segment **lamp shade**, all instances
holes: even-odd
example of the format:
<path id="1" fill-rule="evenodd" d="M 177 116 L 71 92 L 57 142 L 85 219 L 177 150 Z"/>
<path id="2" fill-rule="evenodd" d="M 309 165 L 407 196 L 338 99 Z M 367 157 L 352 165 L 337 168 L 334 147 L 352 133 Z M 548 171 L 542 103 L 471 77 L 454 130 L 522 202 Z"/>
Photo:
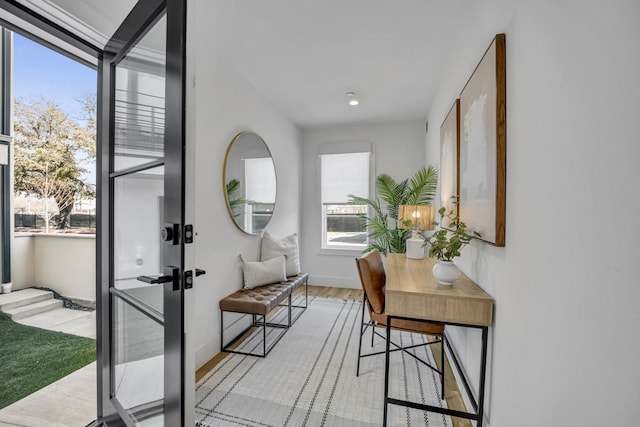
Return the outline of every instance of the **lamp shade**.
<path id="1" fill-rule="evenodd" d="M 398 228 L 403 229 L 428 230 L 433 230 L 433 223 L 435 220 L 435 209 L 433 206 L 425 205 L 400 205 L 398 215 Z M 412 224 L 408 226 L 403 223 L 407 220 L 410 220 Z"/>

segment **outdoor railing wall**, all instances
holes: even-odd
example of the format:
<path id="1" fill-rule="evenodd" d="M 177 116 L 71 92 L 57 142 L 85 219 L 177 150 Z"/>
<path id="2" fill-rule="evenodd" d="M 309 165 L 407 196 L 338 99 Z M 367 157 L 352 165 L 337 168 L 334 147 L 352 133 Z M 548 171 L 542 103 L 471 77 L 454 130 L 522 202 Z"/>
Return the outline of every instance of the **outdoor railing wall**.
<path id="1" fill-rule="evenodd" d="M 14 290 L 22 289 L 34 286 L 44 287 L 52 289 L 64 296 L 78 300 L 95 302 L 95 235 L 73 234 L 15 233 L 12 248 L 12 281 Z"/>
<path id="2" fill-rule="evenodd" d="M 23 232 L 27 232 L 37 230 L 44 230 L 46 226 L 44 218 L 41 216 L 36 214 L 20 213 L 14 213 L 14 224 L 16 231 Z M 92 229 L 95 233 L 96 223 L 96 215 L 92 214 L 71 214 L 69 217 L 68 230 L 74 231 Z M 58 215 L 54 215 L 50 222 L 50 226 L 53 228 L 57 224 L 59 219 Z"/>

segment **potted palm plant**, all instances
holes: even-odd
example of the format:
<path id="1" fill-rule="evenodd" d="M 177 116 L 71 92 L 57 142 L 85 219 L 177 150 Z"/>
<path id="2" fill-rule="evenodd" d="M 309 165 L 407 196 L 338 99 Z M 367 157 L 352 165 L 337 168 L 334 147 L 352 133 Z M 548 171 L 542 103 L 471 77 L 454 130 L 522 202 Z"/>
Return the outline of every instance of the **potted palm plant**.
<path id="1" fill-rule="evenodd" d="M 440 216 L 440 223 L 434 221 L 434 225 L 444 224 L 447 219 L 447 228 L 441 227 L 425 240 L 424 246 L 429 245 L 428 255 L 439 260 L 433 267 L 433 275 L 440 284 L 445 285 L 451 285 L 459 278 L 461 273 L 458 267 L 453 263 L 453 259 L 460 255 L 460 250 L 469 243 L 475 237 L 482 237 L 477 231 L 468 231 L 465 223 L 461 221 L 459 217 L 452 208 L 448 213 L 445 207 L 441 207 L 438 212 Z M 456 202 L 453 203 L 455 209 Z"/>
<path id="2" fill-rule="evenodd" d="M 368 252 L 377 248 L 382 254 L 393 253 L 406 253 L 406 241 L 411 233 L 410 228 L 397 228 L 399 209 L 400 205 L 429 205 L 433 200 L 436 192 L 437 182 L 437 170 L 431 166 L 420 168 L 411 178 L 397 182 L 388 174 L 380 174 L 376 179 L 376 186 L 377 198 L 368 198 L 350 195 L 349 205 L 368 205 L 370 214 L 363 214 L 357 215 L 363 219 L 368 231 L 369 243 L 363 252 Z M 384 208 L 380 199 L 385 202 Z"/>

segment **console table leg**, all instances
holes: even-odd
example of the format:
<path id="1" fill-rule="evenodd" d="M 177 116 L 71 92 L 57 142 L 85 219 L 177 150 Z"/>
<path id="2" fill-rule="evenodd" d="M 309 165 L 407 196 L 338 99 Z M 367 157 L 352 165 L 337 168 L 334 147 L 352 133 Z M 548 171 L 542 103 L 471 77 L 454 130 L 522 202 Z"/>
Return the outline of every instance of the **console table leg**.
<path id="1" fill-rule="evenodd" d="M 486 372 L 486 368 L 488 332 L 488 327 L 484 326 L 486 327 L 482 327 L 482 350 L 480 370 L 479 388 L 478 409 L 478 421 L 477 426 L 482 427 L 483 423 L 484 404 L 485 388 Z"/>
<path id="2" fill-rule="evenodd" d="M 391 318 L 387 317 L 386 334 L 386 340 L 385 363 L 385 374 L 384 397 L 384 410 L 383 427 L 387 427 L 388 396 L 389 388 L 389 376 L 390 354 L 390 336 L 391 328 L 390 324 L 391 322 Z"/>

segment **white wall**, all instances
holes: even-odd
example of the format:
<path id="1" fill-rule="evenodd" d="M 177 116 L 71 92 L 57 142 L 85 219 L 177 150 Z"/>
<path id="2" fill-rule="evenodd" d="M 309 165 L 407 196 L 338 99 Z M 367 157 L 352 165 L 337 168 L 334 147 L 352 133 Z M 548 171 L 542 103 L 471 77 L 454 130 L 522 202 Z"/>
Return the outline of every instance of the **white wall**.
<path id="1" fill-rule="evenodd" d="M 114 229 L 114 277 L 116 287 L 121 287 L 117 280 L 128 280 L 145 275 L 157 275 L 163 273 L 162 256 L 162 249 L 159 231 L 161 227 L 163 212 L 160 208 L 164 191 L 162 175 L 158 174 L 161 168 L 157 168 L 147 171 L 117 178 L 115 185 L 114 207 L 116 222 Z"/>
<path id="2" fill-rule="evenodd" d="M 440 124 L 496 32 L 506 32 L 507 60 L 507 191 L 506 248 L 497 248 L 476 241 L 457 262 L 466 273 L 496 299 L 495 324 L 491 334 L 487 413 L 489 426 L 636 426 L 640 417 L 638 398 L 640 347 L 637 328 L 640 323 L 640 274 L 636 264 L 640 234 L 637 225 L 640 146 L 640 123 L 638 116 L 640 53 L 640 4 L 635 0 L 539 2 L 531 0 L 503 0 L 484 4 L 454 51 L 428 118 L 430 122 Z M 478 335 L 450 332 L 474 379 L 477 374 Z M 428 133 L 426 152 L 433 158 L 439 152 L 439 132 Z"/>
<path id="3" fill-rule="evenodd" d="M 23 289 L 33 286 L 35 275 L 35 268 L 33 268 L 34 252 L 34 240 L 31 234 L 27 233 L 14 233 L 11 248 L 11 271 L 13 290 Z"/>
<path id="4" fill-rule="evenodd" d="M 66 297 L 89 302 L 95 302 L 95 235 L 61 234 L 38 234 L 16 233 L 12 247 L 12 281 L 14 290 L 37 286 L 50 288 Z"/>
<path id="5" fill-rule="evenodd" d="M 195 337 L 196 367 L 199 367 L 220 351 L 220 315 L 218 301 L 242 286 L 241 266 L 238 257 L 239 253 L 247 260 L 259 260 L 260 238 L 242 232 L 235 226 L 227 211 L 223 189 L 222 169 L 226 150 L 233 137 L 241 131 L 252 131 L 261 136 L 268 145 L 274 160 L 278 187 L 274 214 L 266 230 L 275 237 L 283 237 L 295 232 L 300 234 L 300 150 L 301 132 L 291 121 L 271 105 L 241 76 L 219 58 L 211 49 L 207 40 L 215 35 L 208 17 L 217 16 L 221 10 L 208 1 L 191 1 L 189 5 L 189 50 L 194 53 L 188 58 L 188 101 L 189 121 L 193 130 L 188 136 L 188 144 L 194 148 L 192 160 L 195 166 L 195 266 L 208 272 L 195 281 Z"/>
<path id="6" fill-rule="evenodd" d="M 423 121 L 410 121 L 412 122 L 352 125 L 345 125 L 333 127 L 324 127 L 305 131 L 303 136 L 302 159 L 302 200 L 301 265 L 303 270 L 310 274 L 309 284 L 317 285 L 358 288 L 360 284 L 357 275 L 354 258 L 360 255 L 360 251 L 321 251 L 321 209 L 319 192 L 317 162 L 319 144 L 355 141 L 367 141 L 373 144 L 375 166 L 371 173 L 374 177 L 382 173 L 388 173 L 397 181 L 410 177 L 423 165 L 424 151 L 425 125 Z M 438 158 L 434 157 L 430 164 L 437 165 Z M 376 193 L 372 181 L 372 195 Z"/>

